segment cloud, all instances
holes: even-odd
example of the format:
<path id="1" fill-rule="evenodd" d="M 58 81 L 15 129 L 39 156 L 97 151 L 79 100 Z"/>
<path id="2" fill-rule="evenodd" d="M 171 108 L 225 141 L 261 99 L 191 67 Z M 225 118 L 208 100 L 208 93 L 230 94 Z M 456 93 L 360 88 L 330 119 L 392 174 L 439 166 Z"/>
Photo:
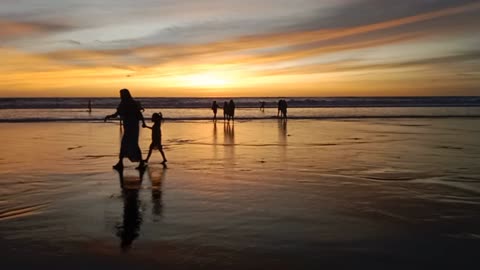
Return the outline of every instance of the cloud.
<path id="1" fill-rule="evenodd" d="M 18 38 L 35 35 L 52 33 L 72 29 L 72 27 L 65 25 L 51 23 L 39 22 L 16 21 L 10 20 L 0 20 L 0 41 L 5 41 Z"/>
<path id="2" fill-rule="evenodd" d="M 378 23 L 400 19 L 401 18 L 415 16 L 421 14 L 430 13 L 443 10 L 447 10 L 458 7 L 465 6 L 465 7 L 477 5 L 479 0 L 459 0 L 455 1 L 449 0 L 408 0 L 396 1 L 374 0 L 358 0 L 356 1 L 340 2 L 336 5 L 329 8 L 322 7 L 318 9 L 313 9 L 309 16 L 303 19 L 299 19 L 298 22 L 288 27 L 292 30 L 305 30 L 322 29 L 345 28 Z"/>
<path id="3" fill-rule="evenodd" d="M 322 64 L 318 64 L 304 65 L 266 70 L 260 72 L 258 73 L 266 76 L 283 75 L 295 75 L 318 74 L 344 72 L 351 72 L 366 71 L 370 72 L 375 71 L 389 71 L 396 72 L 396 69 L 417 68 L 431 68 L 439 69 L 440 66 L 451 67 L 467 62 L 471 62 L 478 67 L 480 67 L 480 49 L 456 54 L 436 57 L 432 57 L 420 59 L 405 61 L 374 63 L 365 63 L 365 61 L 359 60 L 348 60 L 338 61 Z M 469 73 L 461 73 L 465 75 Z"/>

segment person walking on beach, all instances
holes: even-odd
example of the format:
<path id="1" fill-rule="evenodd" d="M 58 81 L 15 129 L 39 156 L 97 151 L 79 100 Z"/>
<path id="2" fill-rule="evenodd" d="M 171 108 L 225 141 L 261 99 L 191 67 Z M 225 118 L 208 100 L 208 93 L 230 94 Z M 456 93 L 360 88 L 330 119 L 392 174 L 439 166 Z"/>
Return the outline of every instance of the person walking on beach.
<path id="1" fill-rule="evenodd" d="M 161 129 L 161 125 L 163 121 L 163 117 L 161 113 L 154 113 L 152 116 L 151 121 L 154 123 L 152 127 L 146 126 L 144 127 L 151 129 L 152 133 L 151 137 L 152 141 L 150 145 L 149 150 L 147 157 L 144 161 L 144 163 L 148 163 L 148 161 L 154 149 L 158 149 L 160 152 L 162 156 L 163 160 L 162 164 L 166 164 L 167 160 L 164 153 L 163 148 L 161 141 L 162 135 Z"/>
<path id="2" fill-rule="evenodd" d="M 121 101 L 115 113 L 111 115 L 107 115 L 105 118 L 105 123 L 108 119 L 118 117 L 119 115 L 121 120 L 123 120 L 123 126 L 124 132 L 122 138 L 118 163 L 112 167 L 119 171 L 123 169 L 123 158 L 127 158 L 132 162 L 138 162 L 140 163 L 137 169 L 144 169 L 144 163 L 140 148 L 138 144 L 139 134 L 139 121 L 142 121 L 143 127 L 146 126 L 144 118 L 136 101 L 132 97 L 128 89 L 122 89 L 120 92 Z"/>
<path id="3" fill-rule="evenodd" d="M 218 105 L 216 101 L 213 101 L 211 108 L 214 114 L 213 120 L 215 121 L 217 120 L 216 115 L 217 117 L 217 111 L 220 106 Z"/>

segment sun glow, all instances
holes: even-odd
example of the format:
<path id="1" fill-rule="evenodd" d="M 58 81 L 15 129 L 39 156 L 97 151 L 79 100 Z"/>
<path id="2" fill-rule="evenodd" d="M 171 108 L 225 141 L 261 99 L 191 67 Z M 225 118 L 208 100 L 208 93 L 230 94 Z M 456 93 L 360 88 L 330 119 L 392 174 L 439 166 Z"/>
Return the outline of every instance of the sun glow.
<path id="1" fill-rule="evenodd" d="M 187 87 L 206 88 L 221 88 L 226 87 L 235 83 L 232 77 L 222 73 L 218 72 L 203 72 L 205 73 L 200 73 L 188 75 L 184 75 L 177 78 L 176 79 L 177 84 L 181 86 Z"/>

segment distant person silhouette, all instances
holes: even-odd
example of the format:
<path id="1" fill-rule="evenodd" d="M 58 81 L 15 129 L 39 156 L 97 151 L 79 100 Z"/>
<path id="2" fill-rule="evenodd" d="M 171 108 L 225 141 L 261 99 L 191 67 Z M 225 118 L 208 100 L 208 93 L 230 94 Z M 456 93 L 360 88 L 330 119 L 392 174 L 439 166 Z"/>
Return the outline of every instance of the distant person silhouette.
<path id="1" fill-rule="evenodd" d="M 115 113 L 105 117 L 105 121 L 111 118 L 114 118 L 118 116 L 123 120 L 123 127 L 124 131 L 122 139 L 118 163 L 112 167 L 117 170 L 122 170 L 124 166 L 123 163 L 123 158 L 128 158 L 132 162 L 141 162 L 137 168 L 138 169 L 144 169 L 144 163 L 140 148 L 138 144 L 139 134 L 139 121 L 142 121 L 144 128 L 146 125 L 144 119 L 137 102 L 132 97 L 128 89 L 122 89 L 120 92 L 121 101 Z"/>
<path id="2" fill-rule="evenodd" d="M 91 113 L 92 111 L 92 102 L 90 98 L 88 101 L 88 112 Z"/>
<path id="3" fill-rule="evenodd" d="M 216 101 L 213 101 L 211 108 L 214 114 L 213 120 L 216 121 L 217 119 L 217 111 L 220 106 L 218 105 Z"/>
<path id="4" fill-rule="evenodd" d="M 282 100 L 279 100 L 277 106 L 278 110 L 277 111 L 277 118 L 279 118 L 280 117 L 281 109 Z"/>
<path id="5" fill-rule="evenodd" d="M 228 114 L 229 118 L 227 119 L 234 121 L 235 109 L 235 104 L 233 100 L 230 100 L 229 104 L 228 105 L 228 112 L 229 112 Z"/>
<path id="6" fill-rule="evenodd" d="M 287 110 L 288 106 L 287 102 L 283 99 L 282 99 L 278 101 L 278 108 L 277 117 L 279 117 L 281 113 L 281 118 L 287 119 Z"/>
<path id="7" fill-rule="evenodd" d="M 154 123 L 152 127 L 146 126 L 147 125 L 143 126 L 152 130 L 152 134 L 151 137 L 152 141 L 150 145 L 149 150 L 147 157 L 143 162 L 147 163 L 154 149 L 158 149 L 160 152 L 162 156 L 163 160 L 162 164 L 166 164 L 167 160 L 164 153 L 162 144 L 161 139 L 162 138 L 161 125 L 163 121 L 163 117 L 161 113 L 154 113 L 152 116 L 151 121 Z"/>
<path id="8" fill-rule="evenodd" d="M 223 105 L 223 115 L 224 121 L 228 118 L 229 112 L 229 105 L 227 101 L 225 101 Z"/>
<path id="9" fill-rule="evenodd" d="M 263 111 L 265 110 L 265 102 L 263 101 L 260 102 L 261 106 L 260 104 L 260 110 Z"/>

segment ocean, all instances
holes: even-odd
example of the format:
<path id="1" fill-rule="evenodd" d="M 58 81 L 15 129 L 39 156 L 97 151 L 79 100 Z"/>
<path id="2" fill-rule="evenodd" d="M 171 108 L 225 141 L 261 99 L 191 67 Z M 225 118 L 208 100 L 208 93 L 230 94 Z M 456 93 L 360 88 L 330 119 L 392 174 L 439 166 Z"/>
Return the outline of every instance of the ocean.
<path id="1" fill-rule="evenodd" d="M 295 98 L 285 98 L 289 104 L 288 114 L 291 119 L 325 119 L 348 118 L 404 118 L 427 117 L 480 117 L 480 97 L 334 97 L 330 98 L 308 97 L 299 97 Z M 0 98 L 0 122 L 63 121 L 98 121 L 103 120 L 104 116 L 113 112 L 119 102 L 119 98 Z M 144 114 L 148 116 L 155 112 L 161 111 L 166 119 L 173 120 L 206 120 L 211 119 L 212 115 L 210 108 L 213 100 L 222 105 L 226 98 L 137 98 L 146 110 Z M 244 120 L 268 119 L 277 117 L 277 103 L 279 98 L 235 98 L 237 110 L 235 119 Z M 259 110 L 261 100 L 265 102 L 266 111 Z M 87 110 L 89 100 L 91 101 L 93 110 L 90 114 Z M 219 114 L 223 114 L 220 108 Z"/>

